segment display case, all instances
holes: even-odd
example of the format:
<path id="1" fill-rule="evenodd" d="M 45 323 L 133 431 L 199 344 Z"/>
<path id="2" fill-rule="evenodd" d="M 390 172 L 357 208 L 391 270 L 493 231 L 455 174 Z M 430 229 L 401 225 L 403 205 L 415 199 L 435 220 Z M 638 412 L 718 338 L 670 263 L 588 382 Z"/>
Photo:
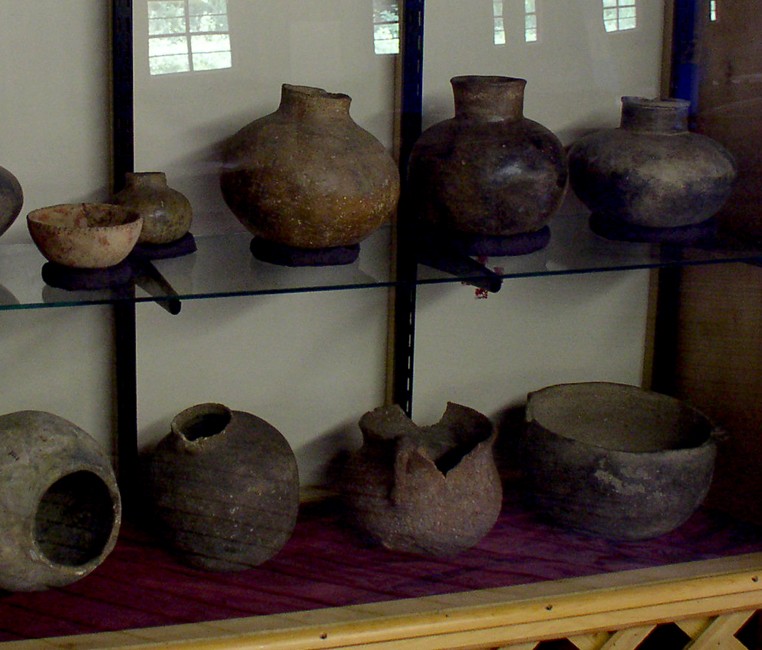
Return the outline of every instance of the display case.
<path id="1" fill-rule="evenodd" d="M 73 291 L 49 287 L 39 274 L 44 259 L 22 233 L 0 247 L 3 319 L 70 320 L 103 318 L 93 339 L 107 350 L 92 391 L 103 391 L 106 415 L 87 419 L 113 454 L 127 510 L 115 551 L 92 574 L 69 586 L 33 593 L 0 593 L 0 639 L 7 648 L 187 647 L 192 648 L 595 648 L 760 647 L 762 535 L 758 525 L 716 500 L 677 530 L 651 541 L 617 542 L 564 530 L 527 509 L 514 485 L 520 469 L 509 443 L 526 393 L 550 382 L 614 379 L 678 394 L 687 371 L 675 354 L 690 351 L 690 321 L 703 305 L 680 282 L 681 275 L 756 268 L 762 256 L 754 238 L 730 228 L 702 246 L 609 241 L 590 231 L 587 212 L 572 194 L 550 223 L 551 243 L 530 255 L 485 258 L 447 253 L 409 238 L 399 221 L 380 228 L 363 241 L 358 261 L 342 266 L 287 268 L 255 259 L 249 249 L 251 237 L 227 212 L 218 191 L 219 143 L 245 122 L 274 108 L 282 81 L 329 87 L 353 95 L 353 113 L 398 159 L 404 175 L 407 154 L 422 128 L 450 115 L 449 76 L 470 73 L 527 76 L 527 111 L 570 143 L 586 131 L 614 125 L 620 94 L 658 94 L 661 85 L 678 94 L 695 82 L 701 30 L 727 9 L 722 3 L 575 0 L 573 8 L 553 2 L 347 1 L 293 2 L 113 0 L 110 17 L 98 9 L 89 25 L 100 48 L 106 31 L 112 56 L 113 146 L 107 157 L 117 188 L 127 171 L 163 169 L 193 201 L 196 253 L 174 259 L 134 262 L 134 283 L 113 290 Z M 184 567 L 141 526 L 137 453 L 165 434 L 170 417 L 190 403 L 214 400 L 242 403 L 279 425 L 297 453 L 304 492 L 297 527 L 285 548 L 265 564 L 240 573 L 217 573 Z M 333 456 L 357 445 L 359 415 L 385 401 L 398 403 L 417 419 L 433 419 L 449 398 L 489 412 L 506 443 L 500 447 L 505 497 L 497 525 L 476 547 L 451 559 L 420 557 L 369 546 L 347 526 L 329 481 Z M 182 33 L 188 51 L 161 49 L 162 17 L 154 11 L 189 12 L 182 22 L 189 31 L 194 11 L 211 12 L 217 19 L 194 55 L 192 33 Z M 77 420 L 76 400 L 93 410 L 76 381 L 62 399 Z M 28 21 L 39 9 L 17 9 L 17 0 L 5 0 L 5 10 Z M 20 364 L 19 383 L 33 393 L 26 375 L 53 370 Z M 48 366 L 62 362 L 68 375 L 79 363 L 47 351 Z M 22 403 L 56 410 L 61 403 L 36 395 Z M 105 181 L 95 177 L 87 190 L 69 190 L 78 202 Z M 95 3 L 68 0 L 80 20 Z M 740 503 L 759 501 L 759 493 L 735 495 Z M 743 306 L 746 298 L 722 296 L 728 303 Z"/>

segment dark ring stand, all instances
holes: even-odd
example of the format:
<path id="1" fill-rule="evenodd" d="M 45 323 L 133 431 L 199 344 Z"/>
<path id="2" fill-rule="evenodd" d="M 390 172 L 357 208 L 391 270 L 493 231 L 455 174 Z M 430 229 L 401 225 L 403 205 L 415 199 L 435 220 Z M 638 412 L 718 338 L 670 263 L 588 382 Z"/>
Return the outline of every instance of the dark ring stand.
<path id="1" fill-rule="evenodd" d="M 278 265 L 294 267 L 344 265 L 353 263 L 359 257 L 360 247 L 359 243 L 354 245 L 312 249 L 298 248 L 270 241 L 256 237 L 251 240 L 250 249 L 254 257 L 262 261 Z"/>
<path id="2" fill-rule="evenodd" d="M 42 277 L 45 283 L 52 287 L 71 291 L 86 290 L 97 290 L 117 288 L 130 283 L 134 277 L 133 270 L 129 262 L 124 261 L 112 267 L 97 269 L 82 269 L 67 267 L 51 262 L 45 263 L 42 268 Z"/>
<path id="3" fill-rule="evenodd" d="M 197 250 L 196 242 L 194 236 L 189 232 L 177 240 L 164 244 L 158 244 L 138 243 L 134 248 L 130 254 L 131 258 L 147 260 L 169 259 L 184 256 L 192 253 Z"/>
<path id="4" fill-rule="evenodd" d="M 710 218 L 700 223 L 677 227 L 656 228 L 627 224 L 601 213 L 593 213 L 590 218 L 589 223 L 591 230 L 598 235 L 611 240 L 647 243 L 660 243 L 682 245 L 693 245 L 711 242 L 717 235 L 717 223 L 714 218 Z"/>
<path id="5" fill-rule="evenodd" d="M 550 243 L 551 233 L 549 226 L 545 226 L 537 231 L 504 236 L 483 235 L 462 233 L 454 233 L 450 234 L 451 241 L 459 252 L 472 256 L 500 257 L 526 255 L 544 249 Z"/>

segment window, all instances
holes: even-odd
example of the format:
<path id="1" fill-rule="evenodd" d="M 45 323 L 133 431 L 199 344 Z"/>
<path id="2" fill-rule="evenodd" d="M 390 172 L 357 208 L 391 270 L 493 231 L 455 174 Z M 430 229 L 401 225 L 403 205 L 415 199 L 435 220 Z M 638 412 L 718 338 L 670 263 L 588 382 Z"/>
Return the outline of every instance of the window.
<path id="1" fill-rule="evenodd" d="M 628 30 L 637 28 L 637 13 L 636 0 L 603 0 L 603 19 L 605 30 L 609 32 Z"/>
<path id="2" fill-rule="evenodd" d="M 398 0 L 373 0 L 374 46 L 374 50 L 376 54 L 395 54 L 399 53 L 399 34 L 400 30 L 399 9 L 399 5 Z"/>
<path id="3" fill-rule="evenodd" d="M 525 12 L 524 25 L 524 33 L 526 43 L 538 41 L 538 24 L 537 17 L 536 0 L 524 0 L 524 8 Z"/>
<path id="4" fill-rule="evenodd" d="M 227 11 L 227 0 L 148 0 L 149 62 L 150 75 L 156 75 L 228 68 L 232 66 L 231 49 Z"/>
<path id="5" fill-rule="evenodd" d="M 717 22 L 717 0 L 710 0 L 709 7 L 709 18 L 711 22 Z"/>
<path id="6" fill-rule="evenodd" d="M 497 45 L 505 45 L 506 41 L 504 11 L 503 0 L 493 0 L 494 44 Z"/>

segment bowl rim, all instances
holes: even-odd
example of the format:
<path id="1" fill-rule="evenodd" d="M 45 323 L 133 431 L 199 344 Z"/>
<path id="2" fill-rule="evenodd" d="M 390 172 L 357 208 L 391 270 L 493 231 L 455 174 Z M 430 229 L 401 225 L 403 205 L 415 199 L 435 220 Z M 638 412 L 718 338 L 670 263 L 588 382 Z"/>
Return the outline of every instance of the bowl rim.
<path id="1" fill-rule="evenodd" d="M 608 455 L 624 458 L 640 458 L 652 455 L 665 456 L 701 453 L 708 447 L 716 448 L 718 440 L 722 438 L 722 431 L 711 418 L 686 401 L 669 395 L 624 382 L 600 381 L 582 381 L 555 384 L 532 391 L 528 393 L 524 426 L 524 436 L 528 435 L 531 428 L 534 435 L 541 434 L 593 450 L 599 450 Z M 530 403 L 533 397 L 542 394 L 577 386 L 595 387 L 601 385 L 640 394 L 649 399 L 668 401 L 691 413 L 706 425 L 706 439 L 697 444 L 660 449 L 632 450 L 610 447 L 579 439 L 550 429 L 531 413 Z"/>
<path id="2" fill-rule="evenodd" d="M 70 231 L 89 232 L 103 230 L 132 229 L 137 224 L 142 224 L 143 218 L 138 211 L 121 205 L 104 202 L 79 202 L 75 203 L 62 203 L 40 207 L 29 212 L 26 217 L 28 224 L 36 227 L 59 231 Z M 60 208 L 76 209 L 77 207 L 84 208 L 101 208 L 105 207 L 112 211 L 124 213 L 128 217 L 124 222 L 107 225 L 87 226 L 82 227 L 71 224 L 66 225 L 46 222 L 38 219 L 39 213 Z"/>

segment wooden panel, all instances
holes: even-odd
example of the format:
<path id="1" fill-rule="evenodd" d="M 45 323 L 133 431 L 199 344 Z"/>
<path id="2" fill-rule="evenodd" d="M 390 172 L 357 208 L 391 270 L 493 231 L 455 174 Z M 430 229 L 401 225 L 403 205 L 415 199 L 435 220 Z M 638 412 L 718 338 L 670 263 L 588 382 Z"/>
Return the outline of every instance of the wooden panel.
<path id="1" fill-rule="evenodd" d="M 762 268 L 745 265 L 731 265 L 700 269 L 686 269 L 683 274 L 680 314 L 677 382 L 678 394 L 702 410 L 726 432 L 726 437 L 720 442 L 714 480 L 707 504 L 731 513 L 741 519 L 762 523 L 762 411 Z"/>
<path id="2" fill-rule="evenodd" d="M 751 521 L 762 522 L 762 334 L 762 270 L 749 266 L 734 265 L 685 270 L 683 274 L 678 351 L 678 395 L 691 401 L 727 430 L 728 438 L 721 446 L 715 481 L 708 503 Z M 739 177 L 734 193 L 721 215 L 722 226 L 751 240 L 762 237 L 762 38 L 762 15 L 758 0 L 717 1 L 716 20 L 710 20 L 709 0 L 700 0 L 699 36 L 695 54 L 699 72 L 699 107 L 696 128 L 728 147 L 738 161 Z"/>

